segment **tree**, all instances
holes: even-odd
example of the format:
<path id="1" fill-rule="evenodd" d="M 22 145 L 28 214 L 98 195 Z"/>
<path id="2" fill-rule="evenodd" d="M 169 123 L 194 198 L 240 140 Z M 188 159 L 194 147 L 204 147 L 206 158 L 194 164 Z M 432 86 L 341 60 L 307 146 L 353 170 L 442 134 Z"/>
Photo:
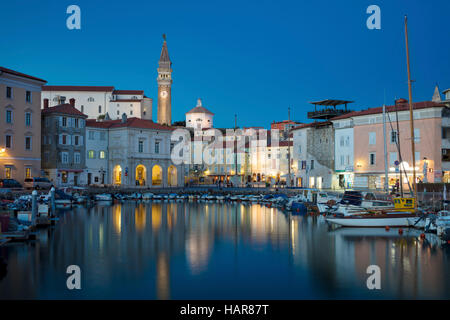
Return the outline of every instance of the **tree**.
<path id="1" fill-rule="evenodd" d="M 186 121 L 176 121 L 171 125 L 174 126 L 180 126 L 185 127 L 186 125 Z"/>

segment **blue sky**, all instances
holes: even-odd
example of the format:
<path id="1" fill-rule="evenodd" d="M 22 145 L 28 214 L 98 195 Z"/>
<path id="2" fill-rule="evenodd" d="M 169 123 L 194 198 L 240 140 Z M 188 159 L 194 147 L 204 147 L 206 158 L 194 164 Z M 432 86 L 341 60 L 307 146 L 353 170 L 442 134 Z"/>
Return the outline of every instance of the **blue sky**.
<path id="1" fill-rule="evenodd" d="M 398 0 L 287 1 L 283 0 L 199 1 L 195 0 L 135 1 L 95 1 L 91 0 L 27 1 L 10 0 L 0 3 L 0 65 L 46 79 L 50 85 L 112 85 L 119 89 L 143 89 L 154 101 L 153 115 L 156 120 L 156 99 L 157 95 L 156 70 L 162 43 L 162 32 L 167 34 L 169 52 L 173 63 L 172 120 L 184 120 L 184 113 L 195 106 L 197 98 L 202 97 L 204 106 L 215 113 L 215 127 L 229 127 L 234 125 L 234 114 L 238 113 L 238 126 L 269 126 L 271 121 L 287 119 L 287 107 L 291 107 L 291 118 L 307 122 L 306 113 L 310 107 L 308 101 L 330 98 L 355 100 L 352 109 L 363 109 L 392 103 L 396 97 L 408 98 L 403 18 L 408 13 L 412 76 L 415 81 L 413 92 L 413 101 L 430 100 L 437 82 L 442 90 L 450 88 L 450 0 L 419 1 Z M 71 3 L 81 7 L 81 30 L 67 30 L 66 25 L 66 9 Z M 381 30 L 368 30 L 366 8 L 374 3 L 381 8 Z"/>

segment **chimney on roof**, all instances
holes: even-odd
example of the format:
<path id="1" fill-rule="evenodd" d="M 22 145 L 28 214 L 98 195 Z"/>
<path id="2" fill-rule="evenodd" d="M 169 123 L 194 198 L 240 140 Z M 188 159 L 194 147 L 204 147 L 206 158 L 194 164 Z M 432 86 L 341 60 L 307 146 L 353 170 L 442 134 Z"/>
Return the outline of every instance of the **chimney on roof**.
<path id="1" fill-rule="evenodd" d="M 126 113 L 123 113 L 122 116 L 121 123 L 126 123 L 127 121 L 127 117 Z"/>
<path id="2" fill-rule="evenodd" d="M 44 109 L 47 109 L 49 106 L 49 99 L 45 98 L 47 99 L 44 99 Z"/>
<path id="3" fill-rule="evenodd" d="M 72 98 L 68 101 L 71 101 L 69 102 L 72 107 L 75 107 L 75 100 L 76 99 Z"/>
<path id="4" fill-rule="evenodd" d="M 202 102 L 200 98 L 198 98 L 197 103 L 197 107 L 201 107 L 202 106 Z"/>
<path id="5" fill-rule="evenodd" d="M 408 100 L 407 100 L 403 98 L 400 98 L 395 100 L 395 105 L 405 104 L 408 103 Z"/>

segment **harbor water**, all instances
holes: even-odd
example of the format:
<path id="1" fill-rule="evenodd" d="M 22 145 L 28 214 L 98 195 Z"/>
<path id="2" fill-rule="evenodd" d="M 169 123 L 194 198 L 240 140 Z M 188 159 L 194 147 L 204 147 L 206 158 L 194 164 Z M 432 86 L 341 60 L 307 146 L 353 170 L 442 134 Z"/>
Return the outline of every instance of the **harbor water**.
<path id="1" fill-rule="evenodd" d="M 321 215 L 294 215 L 257 204 L 181 202 L 146 202 L 125 201 L 117 204 L 98 204 L 90 208 L 79 206 L 58 213 L 59 220 L 56 226 L 38 231 L 37 240 L 24 243 L 9 243 L 0 247 L 0 256 L 7 268 L 0 276 L 0 299 L 450 299 L 450 249 L 428 234 L 425 240 L 419 239 L 420 231 L 411 229 L 399 234 L 398 230 L 347 228 L 331 229 Z M 69 276 L 66 272 L 69 265 L 78 265 L 81 271 L 81 290 L 68 290 L 66 283 Z M 376 265 L 380 267 L 381 289 L 369 290 L 367 284 L 369 265 Z"/>

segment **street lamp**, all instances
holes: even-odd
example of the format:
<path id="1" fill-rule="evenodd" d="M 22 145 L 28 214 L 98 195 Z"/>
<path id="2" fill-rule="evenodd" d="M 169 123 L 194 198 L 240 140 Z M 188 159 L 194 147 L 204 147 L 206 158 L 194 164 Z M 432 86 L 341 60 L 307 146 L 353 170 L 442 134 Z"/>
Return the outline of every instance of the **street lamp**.
<path id="1" fill-rule="evenodd" d="M 101 177 L 102 179 L 101 183 L 104 184 L 104 179 L 105 169 L 104 171 L 103 167 L 101 167 L 100 170 Z"/>
<path id="2" fill-rule="evenodd" d="M 423 166 L 423 173 L 424 179 L 423 177 L 423 182 L 426 183 L 428 182 L 427 179 L 428 166 L 428 162 L 426 157 L 424 157 L 423 160 L 424 161 Z"/>

